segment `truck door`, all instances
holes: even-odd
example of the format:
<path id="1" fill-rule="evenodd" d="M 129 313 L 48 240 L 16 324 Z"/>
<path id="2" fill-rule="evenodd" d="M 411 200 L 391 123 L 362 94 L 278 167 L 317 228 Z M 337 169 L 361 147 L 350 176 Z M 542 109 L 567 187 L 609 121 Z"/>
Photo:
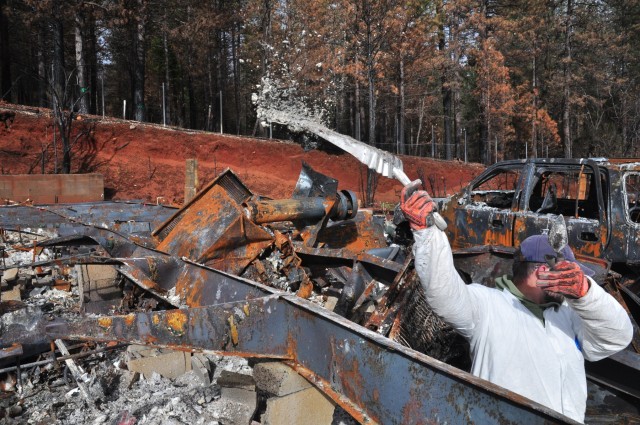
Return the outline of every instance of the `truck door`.
<path id="1" fill-rule="evenodd" d="M 468 187 L 464 196 L 457 201 L 458 205 L 452 205 L 455 209 L 454 218 L 454 226 L 449 225 L 450 239 L 453 243 L 454 248 L 463 248 L 481 245 L 490 245 L 513 246 L 513 234 L 514 214 L 517 207 L 522 178 L 523 162 L 518 162 L 491 167 L 472 182 Z"/>
<path id="2" fill-rule="evenodd" d="M 640 271 L 640 171 L 630 171 L 625 173 L 624 172 L 622 193 L 624 201 L 624 220 L 620 220 L 623 225 L 619 226 L 624 234 L 618 236 L 616 239 L 624 241 L 625 252 L 619 257 L 615 259 L 620 262 L 624 262 L 638 274 Z"/>
<path id="3" fill-rule="evenodd" d="M 526 185 L 514 226 L 514 237 L 516 247 L 528 236 L 545 233 L 550 227 L 551 220 L 559 214 L 563 216 L 567 225 L 570 246 L 575 253 L 601 258 L 607 239 L 607 221 L 602 192 L 602 178 L 598 167 L 593 161 L 577 162 L 563 163 L 536 162 L 535 171 Z"/>

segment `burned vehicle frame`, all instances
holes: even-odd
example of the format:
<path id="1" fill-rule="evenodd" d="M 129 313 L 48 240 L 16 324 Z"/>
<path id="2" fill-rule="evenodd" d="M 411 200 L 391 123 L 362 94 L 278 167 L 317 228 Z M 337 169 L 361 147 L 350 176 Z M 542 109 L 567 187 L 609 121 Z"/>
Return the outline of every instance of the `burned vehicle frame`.
<path id="1" fill-rule="evenodd" d="M 548 232 L 552 219 L 561 214 L 566 221 L 570 246 L 581 259 L 594 265 L 600 283 L 611 273 L 624 279 L 626 285 L 634 285 L 640 275 L 640 205 L 638 197 L 640 193 L 640 162 L 632 160 L 576 159 L 532 159 L 500 162 L 488 168 L 464 189 L 441 205 L 442 214 L 450 225 L 447 231 L 453 249 L 463 251 L 485 246 L 515 248 L 528 236 Z M 462 270 L 471 275 L 471 270 Z"/>

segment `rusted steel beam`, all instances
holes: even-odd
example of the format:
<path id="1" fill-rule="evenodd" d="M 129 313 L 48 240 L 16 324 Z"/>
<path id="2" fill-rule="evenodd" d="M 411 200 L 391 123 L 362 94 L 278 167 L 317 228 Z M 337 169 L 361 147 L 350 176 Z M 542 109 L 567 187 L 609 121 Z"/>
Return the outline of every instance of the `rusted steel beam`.
<path id="1" fill-rule="evenodd" d="M 138 202 L 103 201 L 90 203 L 45 205 L 36 207 L 28 206 L 0 206 L 0 227 L 11 229 L 20 228 L 56 228 L 68 226 L 74 226 L 74 222 L 105 227 L 118 231 L 124 234 L 142 234 L 149 235 L 153 229 L 175 213 L 176 208 L 159 205 L 146 204 Z"/>
<path id="2" fill-rule="evenodd" d="M 11 346 L 5 347 L 0 349 L 0 359 L 1 359 L 20 356 L 23 354 L 23 348 L 21 344 L 17 343 L 13 343 Z"/>
<path id="3" fill-rule="evenodd" d="M 287 340 L 287 307 L 278 299 L 279 295 L 270 295 L 259 298 L 205 307 L 148 312 L 119 316 L 103 317 L 87 319 L 80 323 L 53 325 L 46 330 L 51 337 L 73 339 L 87 339 L 101 341 L 115 341 L 147 345 L 162 346 L 184 351 L 205 350 L 238 355 L 284 359 L 293 359 L 293 354 L 290 349 L 291 342 Z"/>
<path id="4" fill-rule="evenodd" d="M 132 314 L 125 316 L 88 318 L 79 323 L 50 325 L 46 330 L 51 337 L 96 340 L 113 340 L 198 351 L 202 350 L 251 357 L 264 357 L 285 359 L 297 370 L 362 423 L 373 424 L 470 423 L 572 423 L 567 418 L 522 397 L 400 345 L 307 301 L 257 285 L 256 289 L 265 293 L 262 297 L 204 307 Z M 250 281 L 227 275 L 238 286 L 256 286 Z"/>

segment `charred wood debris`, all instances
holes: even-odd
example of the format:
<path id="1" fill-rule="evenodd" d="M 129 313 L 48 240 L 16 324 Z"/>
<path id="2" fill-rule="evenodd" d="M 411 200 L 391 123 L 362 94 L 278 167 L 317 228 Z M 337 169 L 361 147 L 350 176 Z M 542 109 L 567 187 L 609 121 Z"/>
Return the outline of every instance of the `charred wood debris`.
<path id="1" fill-rule="evenodd" d="M 312 389 L 323 399 L 313 401 L 314 423 L 341 424 L 386 422 L 367 416 L 366 407 L 350 409 L 352 394 L 322 394 L 295 370 L 278 348 L 262 350 L 242 341 L 240 322 L 250 324 L 255 301 L 263 300 L 262 286 L 306 300 L 393 341 L 463 370 L 470 368 L 467 345 L 427 307 L 412 262 L 410 231 L 397 210 L 375 215 L 369 210 L 359 210 L 355 193 L 338 189 L 338 182 L 304 165 L 291 199 L 274 200 L 254 195 L 230 169 L 223 172 L 180 209 L 134 202 L 111 202 L 38 206 L 17 205 L 0 208 L 0 268 L 2 272 L 0 310 L 0 423 L 237 424 L 282 423 L 277 409 L 290 410 L 289 402 L 300 407 L 313 398 L 311 394 L 289 401 L 283 387 L 291 386 L 290 393 L 301 394 Z M 184 330 L 195 318 L 195 313 L 183 317 L 172 312 L 194 312 L 213 306 L 232 306 L 239 300 L 249 301 L 231 308 L 214 333 L 220 341 L 200 343 L 197 335 Z M 143 329 L 143 321 L 167 323 L 162 334 Z M 245 287 L 237 285 L 238 280 L 254 282 Z M 282 350 L 288 353 L 295 341 Z"/>

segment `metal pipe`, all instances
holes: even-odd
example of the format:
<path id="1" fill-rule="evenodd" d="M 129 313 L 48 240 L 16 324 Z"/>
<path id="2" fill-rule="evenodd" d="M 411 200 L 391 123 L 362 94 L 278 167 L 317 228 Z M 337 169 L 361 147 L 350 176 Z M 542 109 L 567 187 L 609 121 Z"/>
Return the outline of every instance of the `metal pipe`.
<path id="1" fill-rule="evenodd" d="M 353 192 L 345 191 L 337 192 L 335 199 L 318 197 L 312 197 L 296 199 L 249 201 L 245 204 L 245 213 L 247 217 L 257 224 L 302 220 L 319 220 L 326 215 L 333 220 L 342 220 L 354 218 L 357 212 L 357 198 Z"/>
<path id="2" fill-rule="evenodd" d="M 95 350 L 79 353 L 74 354 L 66 356 L 62 356 L 55 358 L 51 358 L 17 366 L 13 366 L 1 369 L 0 370 L 0 374 L 15 371 L 19 369 L 23 369 L 32 367 L 39 366 L 58 361 L 62 361 L 70 359 L 76 359 L 89 356 L 93 354 L 98 354 L 102 352 L 124 347 L 131 344 L 125 343 L 121 343 L 113 346 L 106 346 Z"/>
<path id="3" fill-rule="evenodd" d="M 327 208 L 325 204 L 325 199 L 317 197 L 312 198 L 275 200 L 271 200 L 251 201 L 246 204 L 245 213 L 254 223 L 259 224 L 274 222 L 293 221 L 305 219 L 310 220 L 317 220 L 321 218 L 326 214 Z"/>

